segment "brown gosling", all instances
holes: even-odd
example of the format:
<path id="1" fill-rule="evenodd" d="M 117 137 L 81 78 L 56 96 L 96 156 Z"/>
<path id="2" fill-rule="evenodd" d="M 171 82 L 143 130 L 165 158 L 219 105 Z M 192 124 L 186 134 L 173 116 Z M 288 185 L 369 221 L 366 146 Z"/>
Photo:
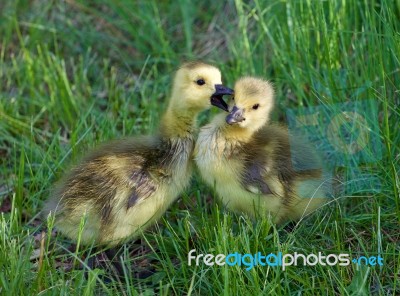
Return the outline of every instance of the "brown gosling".
<path id="1" fill-rule="evenodd" d="M 217 194 L 227 208 L 239 212 L 246 213 L 254 217 L 262 217 L 270 214 L 274 223 L 281 223 L 290 220 L 297 220 L 310 213 L 326 202 L 327 187 L 323 184 L 325 179 L 319 158 L 314 152 L 312 147 L 300 138 L 295 138 L 295 143 L 289 141 L 289 133 L 286 127 L 275 124 L 269 124 L 270 114 L 274 105 L 274 91 L 270 83 L 261 79 L 249 77 L 245 77 L 236 82 L 234 90 L 235 94 L 230 103 L 230 114 L 218 114 L 211 123 L 201 128 L 196 145 L 194 155 L 195 161 L 203 178 L 210 186 L 215 187 Z M 296 163 L 296 168 L 313 168 L 301 170 L 295 169 L 292 162 L 293 156 Z"/>
<path id="2" fill-rule="evenodd" d="M 195 120 L 198 113 L 214 105 L 227 111 L 227 104 L 221 99 L 224 94 L 232 94 L 232 90 L 222 85 L 220 72 L 216 67 L 198 62 L 191 62 L 181 66 L 175 74 L 169 105 L 161 121 L 159 134 L 151 136 L 142 136 L 108 143 L 90 153 L 75 167 L 63 177 L 52 193 L 45 206 L 44 212 L 46 216 L 50 213 L 55 214 L 55 227 L 67 237 L 76 240 L 80 234 L 81 244 L 95 244 L 113 246 L 133 237 L 159 219 L 189 183 L 192 173 L 192 156 L 194 145 Z M 81 221 L 85 221 L 83 229 L 79 230 Z"/>

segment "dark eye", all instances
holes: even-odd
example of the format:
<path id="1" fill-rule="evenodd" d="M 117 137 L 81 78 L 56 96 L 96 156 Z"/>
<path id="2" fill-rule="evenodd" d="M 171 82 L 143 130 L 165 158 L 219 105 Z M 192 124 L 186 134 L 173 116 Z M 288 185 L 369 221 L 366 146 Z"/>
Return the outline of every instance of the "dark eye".
<path id="1" fill-rule="evenodd" d="M 254 104 L 256 105 L 253 105 L 252 109 L 257 110 L 259 108 L 259 104 Z"/>
<path id="2" fill-rule="evenodd" d="M 234 97 L 232 97 L 232 100 L 234 100 Z"/>
<path id="3" fill-rule="evenodd" d="M 203 79 L 199 79 L 195 82 L 199 85 L 200 85 L 200 86 L 205 84 L 205 81 Z"/>

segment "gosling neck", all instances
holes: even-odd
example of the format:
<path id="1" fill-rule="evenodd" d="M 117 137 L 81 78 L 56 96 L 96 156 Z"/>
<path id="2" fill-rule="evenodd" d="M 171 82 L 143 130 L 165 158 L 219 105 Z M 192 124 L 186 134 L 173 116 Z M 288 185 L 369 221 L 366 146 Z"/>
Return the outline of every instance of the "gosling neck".
<path id="1" fill-rule="evenodd" d="M 230 125 L 225 122 L 226 114 L 219 114 L 215 119 L 216 122 L 219 130 L 222 135 L 224 136 L 226 140 L 233 142 L 240 142 L 245 143 L 250 142 L 255 132 L 255 131 L 251 130 L 247 128 L 243 128 L 239 126 L 236 124 Z"/>
<path id="2" fill-rule="evenodd" d="M 168 138 L 193 138 L 194 130 L 195 130 L 196 118 L 199 111 L 192 109 L 188 109 L 176 108 L 169 106 L 161 121 L 161 136 Z"/>

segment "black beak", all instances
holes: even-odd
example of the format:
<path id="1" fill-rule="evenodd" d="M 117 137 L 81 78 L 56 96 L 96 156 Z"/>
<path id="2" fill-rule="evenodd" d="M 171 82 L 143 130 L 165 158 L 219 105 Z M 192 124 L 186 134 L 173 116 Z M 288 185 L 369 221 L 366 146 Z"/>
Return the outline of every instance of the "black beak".
<path id="1" fill-rule="evenodd" d="M 238 106 L 234 106 L 231 112 L 227 115 L 226 120 L 227 123 L 231 125 L 232 124 L 241 122 L 245 120 L 245 119 L 243 116 L 243 110 L 238 108 L 236 107 Z"/>
<path id="2" fill-rule="evenodd" d="M 223 95 L 233 95 L 234 91 L 231 89 L 222 85 L 215 85 L 215 93 L 213 94 L 212 95 L 210 100 L 211 104 L 227 112 L 229 112 L 228 106 L 223 99 Z"/>

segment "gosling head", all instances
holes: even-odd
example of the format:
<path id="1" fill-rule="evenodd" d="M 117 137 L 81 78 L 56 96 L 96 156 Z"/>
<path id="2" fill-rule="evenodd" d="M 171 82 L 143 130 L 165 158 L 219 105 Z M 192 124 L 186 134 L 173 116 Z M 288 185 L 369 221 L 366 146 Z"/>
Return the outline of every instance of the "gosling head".
<path id="1" fill-rule="evenodd" d="M 255 132 L 268 122 L 270 113 L 274 105 L 274 91 L 270 83 L 262 79 L 251 77 L 244 77 L 237 81 L 234 88 L 235 95 L 232 97 L 230 105 L 230 112 L 226 117 L 226 123 L 237 128 L 245 129 L 250 132 Z"/>
<path id="2" fill-rule="evenodd" d="M 233 95 L 233 90 L 222 85 L 221 73 L 218 68 L 211 65 L 199 62 L 190 62 L 182 65 L 176 73 L 173 84 L 172 105 L 176 108 L 183 110 L 201 111 L 208 108 L 212 105 L 229 112 L 228 106 L 222 98 L 225 95 Z"/>

